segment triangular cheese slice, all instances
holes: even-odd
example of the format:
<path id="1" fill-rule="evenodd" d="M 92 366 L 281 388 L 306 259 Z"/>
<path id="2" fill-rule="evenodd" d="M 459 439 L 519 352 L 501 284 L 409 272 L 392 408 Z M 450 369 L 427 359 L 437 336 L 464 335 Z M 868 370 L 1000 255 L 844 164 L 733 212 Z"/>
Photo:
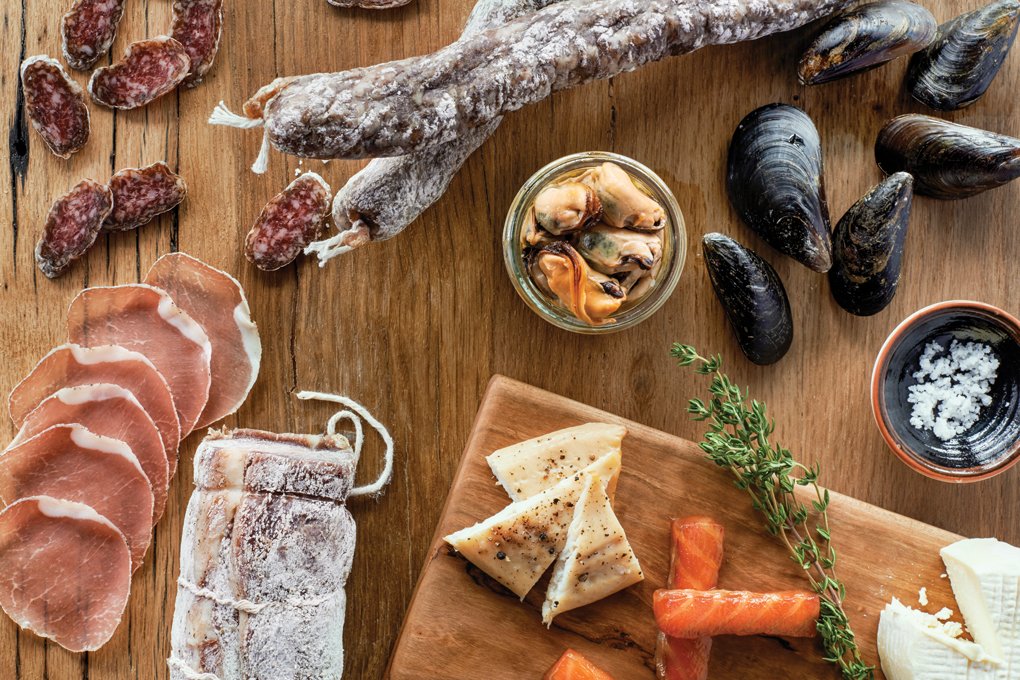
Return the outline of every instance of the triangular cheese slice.
<path id="1" fill-rule="evenodd" d="M 569 527 L 565 544 L 554 570 L 543 606 L 543 621 L 548 627 L 556 615 L 597 601 L 643 580 L 643 573 L 623 530 L 614 512 L 598 475 L 589 473 Z"/>
<path id="2" fill-rule="evenodd" d="M 624 426 L 604 423 L 590 423 L 563 429 L 498 450 L 491 454 L 486 459 L 495 476 L 511 498 L 516 501 L 530 497 L 547 489 L 562 480 L 584 469 L 606 454 L 620 452 L 623 438 L 627 432 Z M 619 467 L 610 475 L 603 475 L 608 481 L 607 488 L 610 498 L 614 498 Z"/>
<path id="3" fill-rule="evenodd" d="M 1020 549 L 992 538 L 961 540 L 942 549 L 941 554 L 960 610 L 973 639 L 1002 663 L 1001 678 L 1020 678 Z"/>
<path id="4" fill-rule="evenodd" d="M 446 541 L 467 559 L 523 599 L 555 559 L 566 540 L 567 529 L 574 515 L 574 507 L 585 485 L 585 478 L 580 474 L 575 474 L 543 492 L 524 500 L 513 503 L 488 519 L 445 537 Z M 620 467 L 620 453 L 608 453 L 591 467 L 604 471 Z"/>

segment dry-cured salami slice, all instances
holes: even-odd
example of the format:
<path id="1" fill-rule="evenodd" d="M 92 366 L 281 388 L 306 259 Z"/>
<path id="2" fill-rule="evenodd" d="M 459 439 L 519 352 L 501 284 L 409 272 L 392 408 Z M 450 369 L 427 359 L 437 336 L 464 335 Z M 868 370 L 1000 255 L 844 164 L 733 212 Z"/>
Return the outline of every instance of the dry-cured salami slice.
<path id="1" fill-rule="evenodd" d="M 142 353 L 154 364 L 169 386 L 181 425 L 182 434 L 190 433 L 207 403 L 210 387 L 210 367 L 211 347 L 206 333 L 187 313 L 180 309 L 164 291 L 145 284 L 132 284 L 110 287 L 95 287 L 84 290 L 75 297 L 69 308 L 67 323 L 69 341 L 85 346 L 116 345 Z"/>
<path id="2" fill-rule="evenodd" d="M 63 52 L 66 62 L 73 68 L 79 70 L 88 70 L 108 51 L 113 43 L 124 12 L 125 0 L 76 0 L 62 19 L 61 29 Z"/>
<path id="3" fill-rule="evenodd" d="M 793 29 L 849 4 L 851 0 L 690 0 L 682 3 L 676 0 L 566 0 L 495 29 L 472 34 L 432 54 L 340 73 L 303 76 L 291 83 L 265 106 L 265 127 L 272 145 L 284 152 L 312 158 L 352 158 L 399 155 L 450 142 L 501 115 L 541 100 L 557 91 L 632 70 L 655 60 L 692 51 L 706 45 L 735 43 Z"/>
<path id="4" fill-rule="evenodd" d="M 272 271 L 291 263 L 313 239 L 317 237 L 330 209 L 331 188 L 316 172 L 306 172 L 295 180 L 265 206 L 246 238 L 245 251 L 246 258 L 262 270 Z"/>
<path id="5" fill-rule="evenodd" d="M 162 515 L 167 497 L 169 465 L 159 431 L 154 422 L 131 392 L 117 385 L 104 383 L 62 388 L 46 399 L 29 414 L 10 446 L 15 446 L 57 424 L 79 424 L 95 434 L 124 442 L 135 455 L 151 485 L 154 501 L 152 520 L 153 526 Z"/>
<path id="6" fill-rule="evenodd" d="M 27 377 L 14 388 L 9 397 L 8 404 L 10 415 L 16 427 L 22 427 L 30 413 L 46 398 L 61 388 L 102 383 L 111 383 L 121 386 L 132 393 L 158 427 L 164 448 L 167 453 L 169 469 L 168 474 L 171 479 L 176 471 L 177 451 L 181 435 L 177 416 L 170 390 L 164 378 L 144 355 L 118 346 L 100 346 L 87 348 L 72 344 L 66 344 L 57 347 L 40 360 Z"/>
<path id="7" fill-rule="evenodd" d="M 56 278 L 66 271 L 75 260 L 82 256 L 95 241 L 101 229 L 103 222 L 113 208 L 113 196 L 109 187 L 87 178 L 53 203 L 47 216 L 42 235 L 36 246 L 35 257 L 38 268 L 47 278 Z"/>
<path id="8" fill-rule="evenodd" d="M 0 457 L 0 498 L 5 504 L 33 496 L 43 495 L 88 505 L 112 522 L 123 534 L 130 550 L 133 570 L 141 565 L 151 540 L 153 496 L 150 484 L 132 450 L 121 441 L 96 435 L 79 424 L 53 426 L 35 436 L 5 450 Z"/>
<path id="9" fill-rule="evenodd" d="M 102 225 L 104 230 L 111 231 L 124 231 L 136 228 L 147 223 L 156 216 L 170 210 L 179 204 L 187 196 L 187 185 L 183 178 L 173 172 L 165 162 L 160 161 L 143 168 L 126 168 L 115 173 L 110 180 L 109 185 L 113 195 L 113 209 Z"/>
<path id="10" fill-rule="evenodd" d="M 183 45 L 169 36 L 160 36 L 136 42 L 129 45 L 121 61 L 93 72 L 88 88 L 93 100 L 108 107 L 122 109 L 131 109 L 143 106 L 173 90 L 188 74 L 191 62 Z"/>
<path id="11" fill-rule="evenodd" d="M 45 496 L 35 496 L 17 501 L 0 512 L 0 606 L 21 627 L 53 641 L 72 652 L 83 652 L 99 649 L 112 637 L 120 622 L 128 600 L 131 575 L 131 559 L 126 541 L 114 524 L 87 505 Z"/>
<path id="12" fill-rule="evenodd" d="M 78 84 L 71 80 L 57 61 L 45 55 L 37 55 L 26 59 L 22 64 L 20 72 L 25 101 L 26 111 L 33 127 L 53 154 L 66 159 L 85 146 L 90 136 L 90 115 L 84 99 L 84 93 Z"/>
<path id="13" fill-rule="evenodd" d="M 211 385 L 209 399 L 195 427 L 205 427 L 236 411 L 244 402 L 258 375 L 261 360 L 262 348 L 258 330 L 251 318 L 250 308 L 240 283 L 230 275 L 183 253 L 170 253 L 155 261 L 144 282 L 166 291 L 176 304 L 202 326 L 209 338 L 211 346 Z"/>
<path id="14" fill-rule="evenodd" d="M 222 30 L 222 14 L 223 0 L 174 0 L 172 7 L 173 16 L 172 21 L 171 36 L 183 45 L 191 61 L 190 70 L 182 85 L 188 89 L 199 84 L 212 65 L 219 47 Z"/>

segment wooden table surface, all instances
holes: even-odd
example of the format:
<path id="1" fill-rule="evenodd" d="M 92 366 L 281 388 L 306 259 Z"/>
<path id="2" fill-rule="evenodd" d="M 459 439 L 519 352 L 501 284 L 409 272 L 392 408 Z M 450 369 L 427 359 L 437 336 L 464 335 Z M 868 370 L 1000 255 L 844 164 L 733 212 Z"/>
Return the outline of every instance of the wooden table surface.
<path id="1" fill-rule="evenodd" d="M 881 125 L 894 114 L 923 110 L 901 91 L 904 62 L 841 83 L 810 89 L 797 85 L 794 68 L 807 34 L 775 37 L 752 45 L 715 48 L 560 95 L 509 117 L 496 136 L 468 162 L 444 199 L 401 237 L 344 256 L 321 271 L 309 260 L 271 274 L 258 273 L 240 254 L 243 237 L 262 205 L 292 179 L 297 168 L 315 169 L 338 188 L 358 164 L 303 162 L 274 153 L 265 176 L 249 173 L 260 135 L 204 124 L 221 98 L 236 108 L 251 92 L 277 75 L 341 69 L 432 51 L 456 38 L 470 9 L 470 0 L 415 0 L 405 8 L 378 13 L 335 9 L 322 0 L 228 2 L 221 52 L 204 85 L 167 96 L 144 109 L 117 113 L 93 105 L 93 139 L 68 162 L 53 157 L 25 123 L 16 73 L 21 58 L 40 53 L 59 54 L 59 18 L 71 0 L 7 0 L 0 11 L 0 111 L 11 141 L 0 172 L 1 392 L 6 393 L 50 347 L 63 341 L 65 305 L 84 286 L 136 282 L 160 254 L 181 249 L 235 274 L 245 286 L 265 344 L 262 372 L 248 403 L 225 423 L 285 431 L 321 431 L 328 407 L 301 403 L 289 395 L 295 388 L 337 391 L 360 400 L 388 425 L 397 442 L 397 474 L 383 499 L 353 503 L 359 534 L 347 615 L 347 678 L 381 677 L 484 387 L 496 371 L 690 439 L 701 432 L 684 414 L 685 401 L 703 388 L 693 375 L 673 367 L 666 350 L 678 339 L 727 356 L 731 373 L 769 403 L 783 441 L 804 459 L 822 462 L 824 484 L 864 500 L 963 534 L 1020 540 L 1020 470 L 974 486 L 950 486 L 920 477 L 892 458 L 873 425 L 867 393 L 871 362 L 888 332 L 907 314 L 924 305 L 949 298 L 973 298 L 1019 312 L 1020 183 L 953 204 L 920 199 L 915 204 L 900 293 L 888 310 L 867 320 L 847 315 L 832 301 L 825 278 L 771 251 L 740 223 L 724 197 L 724 152 L 737 121 L 756 106 L 777 100 L 801 105 L 812 115 L 822 134 L 832 221 L 881 177 L 872 159 L 872 143 Z M 518 299 L 504 270 L 499 240 L 503 217 L 520 184 L 536 169 L 563 154 L 590 149 L 614 150 L 649 164 L 674 189 L 691 234 L 686 273 L 672 299 L 653 319 L 630 331 L 598 339 L 567 334 L 543 322 Z M 129 612 L 114 639 L 97 653 L 74 656 L 0 619 L 0 677 L 20 680 L 165 678 L 183 509 L 189 495 L 195 435 L 184 443 L 167 513 L 157 528 L 155 547 L 134 580 Z M 116 169 L 166 159 L 192 187 L 185 205 L 135 232 L 102 238 L 83 261 L 57 282 L 47 280 L 35 269 L 32 253 L 50 202 L 84 175 L 104 181 Z M 698 237 L 709 230 L 732 234 L 769 258 L 787 284 L 795 317 L 795 342 L 787 358 L 771 368 L 755 368 L 742 358 L 710 288 Z M 1020 55 L 1013 54 L 984 100 L 950 119 L 1020 136 L 1015 94 L 1020 83 Z M 168 30 L 171 2 L 130 0 L 112 53 L 119 57 L 127 43 Z M 925 0 L 940 20 L 979 5 L 979 0 Z M 373 477 L 382 447 L 372 441 L 362 464 L 361 479 Z"/>

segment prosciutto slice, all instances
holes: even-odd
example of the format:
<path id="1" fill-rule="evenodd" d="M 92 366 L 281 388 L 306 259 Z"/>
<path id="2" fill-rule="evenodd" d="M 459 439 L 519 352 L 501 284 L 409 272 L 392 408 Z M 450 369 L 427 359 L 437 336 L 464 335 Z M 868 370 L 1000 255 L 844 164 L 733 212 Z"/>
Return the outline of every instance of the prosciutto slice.
<path id="1" fill-rule="evenodd" d="M 19 626 L 51 640 L 73 652 L 95 651 L 111 638 L 119 624 L 128 600 L 131 574 L 131 558 L 124 537 L 112 523 L 89 506 L 45 496 L 34 496 L 19 500 L 0 511 L 0 606 Z"/>
<path id="2" fill-rule="evenodd" d="M 258 375 L 262 351 L 258 330 L 252 320 L 248 303 L 241 285 L 235 278 L 184 253 L 172 253 L 163 256 L 156 261 L 146 276 L 145 282 L 166 291 L 177 306 L 193 318 L 205 330 L 211 345 L 211 387 L 208 401 L 195 427 L 205 427 L 235 412 L 245 401 Z"/>
<path id="3" fill-rule="evenodd" d="M 343 661 L 342 638 L 345 602 L 344 588 L 351 566 L 355 543 L 355 524 L 344 503 L 351 489 L 356 457 L 343 436 L 280 435 L 252 430 L 212 433 L 201 443 L 195 458 L 195 489 L 187 508 L 181 546 L 181 568 L 171 641 L 170 676 L 172 680 L 215 677 L 221 680 L 309 680 L 341 677 Z"/>
<path id="4" fill-rule="evenodd" d="M 11 418 L 17 427 L 22 427 L 28 414 L 50 395 L 64 387 L 101 383 L 116 384 L 130 391 L 158 427 L 169 464 L 168 476 L 172 478 L 176 469 L 178 448 L 180 440 L 180 429 L 171 393 L 165 379 L 144 355 L 116 346 L 101 346 L 86 348 L 72 344 L 65 344 L 54 349 L 41 360 L 27 377 L 14 388 L 8 402 Z"/>
<path id="5" fill-rule="evenodd" d="M 133 394 L 124 388 L 111 384 L 96 384 L 63 388 L 46 399 L 28 415 L 12 443 L 16 445 L 57 424 L 79 424 L 95 434 L 123 441 L 135 455 L 151 485 L 154 499 L 152 525 L 163 515 L 167 497 L 169 467 L 168 459 L 157 427 Z"/>
<path id="6" fill-rule="evenodd" d="M 118 345 L 145 355 L 165 378 L 173 397 L 183 436 L 193 430 L 207 402 L 210 389 L 210 367 L 211 347 L 206 333 L 187 313 L 180 309 L 164 291 L 144 283 L 108 287 L 97 287 L 84 290 L 71 302 L 67 323 L 69 340 L 82 346 Z"/>
<path id="7" fill-rule="evenodd" d="M 0 501 L 6 504 L 32 496 L 44 495 L 87 505 L 112 522 L 124 536 L 129 548 L 134 570 L 140 566 L 150 543 L 153 496 L 150 484 L 134 454 L 123 442 L 94 434 L 79 424 L 54 426 L 4 452 L 0 457 Z"/>

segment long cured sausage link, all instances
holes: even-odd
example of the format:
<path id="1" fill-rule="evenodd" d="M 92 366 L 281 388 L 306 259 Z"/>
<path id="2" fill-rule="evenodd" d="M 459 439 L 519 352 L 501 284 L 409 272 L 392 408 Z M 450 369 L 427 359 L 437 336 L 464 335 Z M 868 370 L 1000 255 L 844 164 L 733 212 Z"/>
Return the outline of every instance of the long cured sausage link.
<path id="1" fill-rule="evenodd" d="M 502 122 L 501 116 L 485 124 L 466 132 L 451 143 L 432 149 L 399 157 L 375 159 L 353 176 L 339 191 L 333 201 L 332 217 L 339 233 L 328 239 L 310 244 L 305 253 L 317 255 L 321 267 L 332 258 L 373 241 L 385 240 L 398 235 L 444 194 L 453 178 L 470 155 L 492 135 Z M 462 39 L 487 29 L 499 26 L 562 0 L 479 0 L 467 21 Z M 261 118 L 262 111 L 260 107 L 256 114 Z"/>
<path id="2" fill-rule="evenodd" d="M 685 588 L 708 590 L 716 587 L 723 556 L 724 528 L 712 519 L 705 517 L 689 517 L 671 520 L 671 564 L 667 587 L 672 589 Z M 688 639 L 671 637 L 659 632 L 656 646 L 656 677 L 660 680 L 707 680 L 712 641 L 711 637 Z"/>
<path id="3" fill-rule="evenodd" d="M 401 155 L 446 143 L 509 112 L 544 99 L 553 92 L 623 73 L 666 57 L 687 53 L 706 45 L 737 43 L 796 28 L 849 4 L 851 0 L 733 0 L 722 3 L 712 0 L 566 0 L 503 26 L 466 37 L 430 55 L 338 73 L 302 76 L 282 90 L 266 107 L 265 126 L 270 141 L 278 150 L 306 158 L 353 158 Z"/>

